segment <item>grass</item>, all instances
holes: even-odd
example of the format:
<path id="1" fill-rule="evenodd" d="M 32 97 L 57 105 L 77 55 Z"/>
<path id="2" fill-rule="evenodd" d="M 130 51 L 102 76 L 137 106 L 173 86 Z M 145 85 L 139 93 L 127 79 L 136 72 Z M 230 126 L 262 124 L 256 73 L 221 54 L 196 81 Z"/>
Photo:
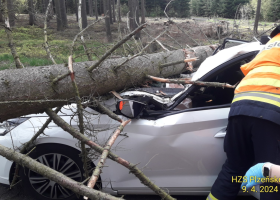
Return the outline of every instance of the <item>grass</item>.
<path id="1" fill-rule="evenodd" d="M 52 63 L 48 57 L 45 50 L 43 46 L 44 42 L 44 37 L 42 28 L 34 26 L 30 26 L 26 27 L 18 27 L 13 29 L 13 34 L 14 44 L 21 61 L 25 67 L 32 66 L 40 66 L 51 65 Z M 63 33 L 60 35 L 53 31 L 48 31 L 48 41 L 50 48 L 52 54 L 55 60 L 59 64 L 66 63 L 70 54 L 70 47 L 72 44 L 73 37 L 69 38 L 63 36 Z M 7 36 L 6 35 L 5 30 L 1 29 L 0 32 L 0 70 L 7 69 L 15 68 L 14 60 L 11 54 L 10 48 L 8 46 Z M 108 46 L 104 45 L 100 42 L 92 40 L 87 40 L 87 47 L 96 53 L 92 57 L 93 60 L 97 59 L 97 56 L 103 54 Z M 87 56 L 86 56 L 82 45 L 78 42 L 76 42 L 74 48 L 74 54 L 75 62 L 87 61 Z"/>

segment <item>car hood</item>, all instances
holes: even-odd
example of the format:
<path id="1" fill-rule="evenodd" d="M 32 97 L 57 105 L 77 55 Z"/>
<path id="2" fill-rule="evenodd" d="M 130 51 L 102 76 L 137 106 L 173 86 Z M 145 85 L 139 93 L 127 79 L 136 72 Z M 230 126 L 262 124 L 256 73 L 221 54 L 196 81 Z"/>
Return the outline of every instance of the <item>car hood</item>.
<path id="1" fill-rule="evenodd" d="M 192 81 L 196 81 L 209 72 L 222 64 L 230 60 L 243 54 L 249 53 L 255 51 L 259 51 L 265 46 L 259 43 L 261 42 L 250 42 L 252 43 L 247 43 L 236 46 L 226 49 L 223 50 L 214 55 L 209 57 L 202 63 L 197 71 L 192 78 Z"/>

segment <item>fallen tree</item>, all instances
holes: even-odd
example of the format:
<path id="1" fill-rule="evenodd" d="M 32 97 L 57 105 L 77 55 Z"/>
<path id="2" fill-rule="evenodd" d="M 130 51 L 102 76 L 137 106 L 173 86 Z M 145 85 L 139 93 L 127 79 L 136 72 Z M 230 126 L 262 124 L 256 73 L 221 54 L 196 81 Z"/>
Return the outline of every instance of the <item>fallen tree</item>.
<path id="1" fill-rule="evenodd" d="M 194 69 L 198 68 L 201 62 L 213 53 L 215 46 L 202 46 L 187 50 L 180 50 L 143 55 L 137 57 L 129 61 L 125 65 L 118 66 L 128 59 L 127 58 L 109 59 L 105 60 L 102 64 L 91 72 L 87 71 L 90 66 L 97 62 L 90 62 L 74 63 L 73 67 L 75 74 L 78 89 L 81 97 L 86 96 L 97 96 L 106 94 L 113 90 L 121 90 L 142 84 L 145 80 L 147 75 L 164 77 L 168 77 L 179 74 L 187 70 L 187 66 L 183 61 L 187 58 L 199 57 L 199 60 L 192 63 Z M 44 112 L 46 108 L 51 108 L 64 105 L 72 101 L 75 102 L 75 93 L 70 85 L 72 85 L 71 80 L 68 76 L 69 72 L 68 68 L 64 65 L 50 65 L 52 66 L 34 67 L 26 68 L 22 69 L 4 70 L 0 72 L 0 103 L 1 107 L 0 114 L 0 121 L 25 115 L 35 113 Z M 161 67 L 162 64 L 170 63 L 170 66 Z M 183 63 L 175 64 L 171 64 L 179 61 Z"/>

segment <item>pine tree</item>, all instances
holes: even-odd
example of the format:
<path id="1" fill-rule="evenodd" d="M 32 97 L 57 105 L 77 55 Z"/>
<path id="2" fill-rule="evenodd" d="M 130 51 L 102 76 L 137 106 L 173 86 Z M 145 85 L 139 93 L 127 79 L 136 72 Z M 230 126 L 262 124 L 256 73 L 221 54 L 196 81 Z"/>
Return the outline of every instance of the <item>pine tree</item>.
<path id="1" fill-rule="evenodd" d="M 221 0 L 212 0 L 211 3 L 210 7 L 211 13 L 211 15 L 220 16 L 221 16 L 222 11 Z"/>
<path id="2" fill-rule="evenodd" d="M 175 1 L 174 4 L 174 8 L 179 18 L 180 17 L 189 17 L 190 15 L 190 0 L 178 0 L 180 1 Z"/>
<path id="3" fill-rule="evenodd" d="M 197 10 L 198 3 L 197 0 L 192 0 L 191 3 L 191 14 L 197 16 L 198 15 Z"/>
<path id="4" fill-rule="evenodd" d="M 269 21 L 273 21 L 274 22 L 280 19 L 280 0 L 272 0 L 271 4 L 268 10 L 267 18 Z"/>

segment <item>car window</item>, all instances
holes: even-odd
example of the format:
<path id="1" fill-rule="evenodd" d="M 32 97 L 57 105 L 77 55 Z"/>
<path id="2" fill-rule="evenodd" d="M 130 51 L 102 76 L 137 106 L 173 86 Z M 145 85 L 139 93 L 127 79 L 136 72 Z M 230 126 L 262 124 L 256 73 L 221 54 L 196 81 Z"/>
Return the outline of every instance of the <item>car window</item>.
<path id="1" fill-rule="evenodd" d="M 212 106 L 216 106 L 223 105 L 231 103 L 234 96 L 234 89 L 224 88 L 205 87 L 197 86 L 191 86 L 195 88 L 190 92 L 185 100 L 181 102 L 178 106 L 173 109 L 176 110 L 180 110 L 190 108 L 195 108 Z M 240 69 L 241 66 L 251 61 L 254 58 L 248 58 L 241 61 L 216 74 L 207 80 L 202 80 L 205 81 L 211 82 L 228 83 L 234 85 L 242 80 L 244 76 Z"/>

